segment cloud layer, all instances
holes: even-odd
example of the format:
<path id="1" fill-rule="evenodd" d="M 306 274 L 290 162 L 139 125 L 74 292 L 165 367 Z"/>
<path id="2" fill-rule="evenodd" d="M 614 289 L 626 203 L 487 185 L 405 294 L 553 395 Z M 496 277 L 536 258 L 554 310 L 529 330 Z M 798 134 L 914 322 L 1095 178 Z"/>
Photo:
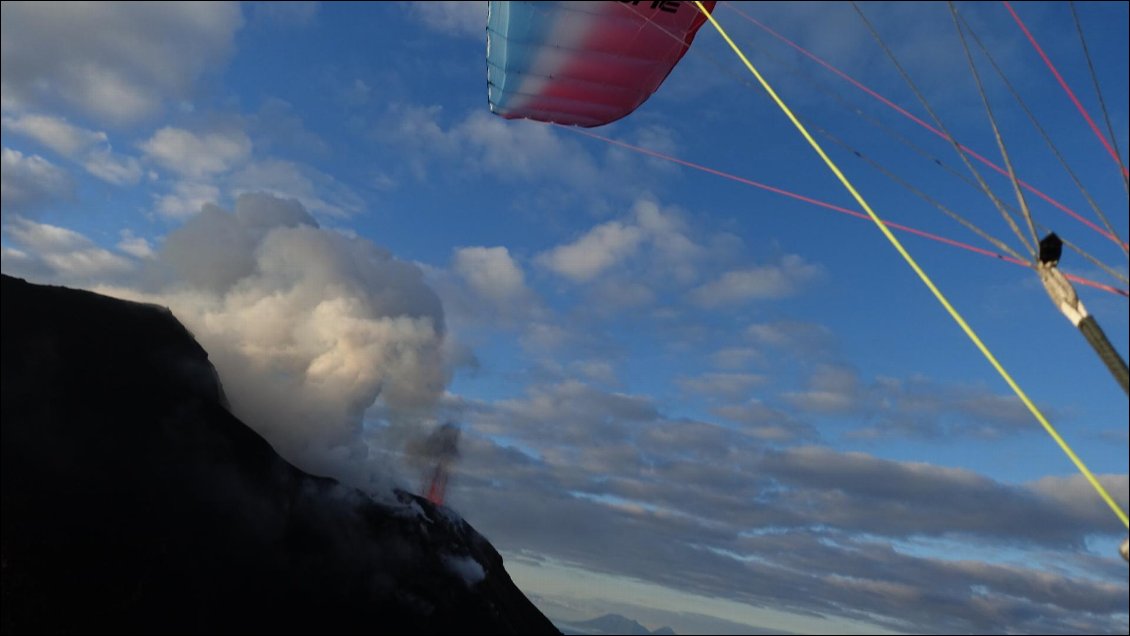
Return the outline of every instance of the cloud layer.
<path id="1" fill-rule="evenodd" d="M 5 111 L 61 104 L 107 124 L 125 124 L 156 113 L 165 100 L 188 97 L 192 84 L 208 70 L 222 62 L 233 52 L 234 35 L 243 23 L 240 7 L 233 3 L 211 3 L 174 2 L 147 4 L 79 3 L 4 3 L 2 11 L 2 88 Z"/>

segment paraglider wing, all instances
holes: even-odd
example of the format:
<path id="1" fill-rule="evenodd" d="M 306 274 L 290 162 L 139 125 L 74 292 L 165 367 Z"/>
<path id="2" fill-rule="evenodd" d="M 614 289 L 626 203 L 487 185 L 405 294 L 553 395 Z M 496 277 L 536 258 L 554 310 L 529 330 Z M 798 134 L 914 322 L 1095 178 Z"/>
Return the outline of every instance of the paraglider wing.
<path id="1" fill-rule="evenodd" d="M 705 16 L 692 2 L 489 2 L 487 32 L 488 97 L 491 111 L 507 119 L 520 118 L 588 127 L 599 126 L 620 119 L 635 110 L 656 91 L 688 49 Z M 713 10 L 714 2 L 705 2 L 706 9 Z"/>

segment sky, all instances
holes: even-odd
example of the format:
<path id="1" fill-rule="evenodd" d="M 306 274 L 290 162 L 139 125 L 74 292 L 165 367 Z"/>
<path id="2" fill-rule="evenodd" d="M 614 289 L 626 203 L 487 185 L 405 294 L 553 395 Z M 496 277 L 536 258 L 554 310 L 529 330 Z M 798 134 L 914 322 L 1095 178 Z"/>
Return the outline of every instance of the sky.
<path id="1" fill-rule="evenodd" d="M 381 495 L 394 486 L 421 493 L 432 467 L 420 447 L 444 423 L 460 430 L 445 501 L 499 548 L 515 581 L 551 619 L 582 620 L 610 611 L 682 633 L 1127 633 L 1127 566 L 1116 551 L 1127 529 L 872 222 L 827 207 L 859 211 L 857 204 L 708 23 L 655 96 L 621 121 L 589 130 L 495 117 L 485 99 L 486 3 L 4 3 L 2 7 L 2 269 L 5 274 L 169 306 L 210 352 L 234 412 L 296 465 Z M 971 53 L 967 56 L 946 3 L 860 3 L 819 3 L 719 3 L 714 15 L 881 218 L 996 254 L 1000 248 L 939 210 L 950 209 L 1029 260 L 1029 253 L 949 143 L 845 79 L 840 72 L 997 164 L 1005 166 L 968 58 L 973 60 L 1012 166 L 1026 183 L 1036 235 L 1054 231 L 1067 241 L 1061 270 L 1101 286 L 1077 282 L 1078 295 L 1124 359 L 1128 352 L 1127 259 L 1094 208 L 1127 240 L 1127 189 L 1115 161 L 1002 3 L 955 3 Z M 1127 506 L 1127 398 L 1086 342 L 1050 302 L 1032 268 L 900 230 L 905 247 L 1124 511 Z M 1125 156 L 1128 140 L 1127 2 L 1016 3 L 1011 6 L 1105 137 Z M 1005 206 L 1020 207 L 1009 179 L 975 161 L 976 171 Z M 1053 152 L 1025 113 L 1026 106 L 1054 144 Z"/>

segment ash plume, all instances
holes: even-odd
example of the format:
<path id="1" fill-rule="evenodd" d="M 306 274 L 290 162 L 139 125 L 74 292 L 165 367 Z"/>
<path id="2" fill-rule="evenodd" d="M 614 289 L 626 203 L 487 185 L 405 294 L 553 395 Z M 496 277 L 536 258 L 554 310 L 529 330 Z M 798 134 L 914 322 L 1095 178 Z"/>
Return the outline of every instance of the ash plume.
<path id="1" fill-rule="evenodd" d="M 231 213 L 211 204 L 167 237 L 140 289 L 100 289 L 104 293 L 167 305 L 207 349 L 220 375 L 234 413 L 267 438 L 281 454 L 305 469 L 362 486 L 375 479 L 362 431 L 363 412 L 378 402 L 391 413 L 427 413 L 441 395 L 450 375 L 444 354 L 445 325 L 442 305 L 418 268 L 365 239 L 321 228 L 299 202 L 261 194 L 242 194 Z"/>

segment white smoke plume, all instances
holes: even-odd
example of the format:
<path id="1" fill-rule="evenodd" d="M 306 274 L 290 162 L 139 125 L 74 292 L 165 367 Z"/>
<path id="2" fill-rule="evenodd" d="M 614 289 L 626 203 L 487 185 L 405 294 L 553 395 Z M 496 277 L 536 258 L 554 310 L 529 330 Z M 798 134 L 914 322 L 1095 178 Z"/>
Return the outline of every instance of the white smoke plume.
<path id="1" fill-rule="evenodd" d="M 362 435 L 362 414 L 378 400 L 386 413 L 420 414 L 432 408 L 450 378 L 443 356 L 444 318 L 440 298 L 424 283 L 422 270 L 364 239 L 322 229 L 298 202 L 260 194 L 245 194 L 238 197 L 233 214 L 211 205 L 166 238 L 147 281 L 147 291 L 100 290 L 168 306 L 205 347 L 218 371 L 234 414 L 266 437 L 280 453 L 304 469 L 353 482 L 375 479 L 365 461 L 370 450 Z"/>

